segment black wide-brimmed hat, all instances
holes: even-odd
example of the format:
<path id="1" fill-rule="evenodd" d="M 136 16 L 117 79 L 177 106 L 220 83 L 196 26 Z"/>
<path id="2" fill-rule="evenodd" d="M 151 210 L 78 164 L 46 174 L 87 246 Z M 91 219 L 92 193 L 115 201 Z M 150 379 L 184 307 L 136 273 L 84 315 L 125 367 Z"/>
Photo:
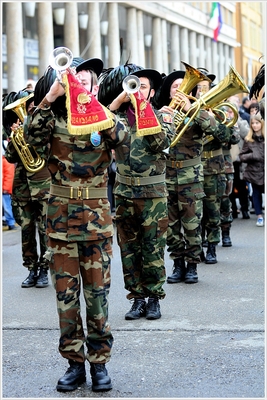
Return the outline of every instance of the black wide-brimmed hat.
<path id="1" fill-rule="evenodd" d="M 77 73 L 83 70 L 87 71 L 90 70 L 94 71 L 96 73 L 97 77 L 100 75 L 103 69 L 103 61 L 100 59 L 96 58 L 92 58 L 84 61 L 76 67 L 76 71 Z"/>
<path id="2" fill-rule="evenodd" d="M 154 90 L 157 91 L 161 85 L 162 83 L 162 77 L 160 73 L 156 70 L 152 69 L 143 69 L 132 73 L 132 75 L 134 75 L 138 77 L 145 77 L 151 80 L 153 80 L 152 81 L 154 85 Z"/>
<path id="3" fill-rule="evenodd" d="M 173 82 L 178 79 L 183 79 L 185 75 L 185 71 L 177 70 L 179 71 L 174 71 L 172 72 L 164 78 L 164 79 L 161 90 L 162 90 L 162 93 L 168 92 L 168 96 L 170 93 L 170 88 Z"/>
<path id="4" fill-rule="evenodd" d="M 162 85 L 160 89 L 160 93 L 158 95 L 158 108 L 160 108 L 165 105 L 168 105 L 170 102 L 170 89 L 173 82 L 178 79 L 183 79 L 185 75 L 185 71 L 179 70 L 177 70 L 172 72 L 163 79 Z"/>
<path id="5" fill-rule="evenodd" d="M 197 67 L 197 70 L 201 72 L 203 74 L 207 76 L 212 82 L 216 79 L 216 75 L 212 74 L 210 74 L 208 70 L 205 68 L 201 67 Z"/>

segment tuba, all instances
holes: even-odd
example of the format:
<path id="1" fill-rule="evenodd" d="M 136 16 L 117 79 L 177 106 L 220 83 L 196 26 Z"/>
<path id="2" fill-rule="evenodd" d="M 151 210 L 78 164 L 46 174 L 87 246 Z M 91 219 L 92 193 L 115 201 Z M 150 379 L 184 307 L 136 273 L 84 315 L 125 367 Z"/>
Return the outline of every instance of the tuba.
<path id="1" fill-rule="evenodd" d="M 249 93 L 249 89 L 241 77 L 238 73 L 233 66 L 230 66 L 230 70 L 223 80 L 219 82 L 216 86 L 211 89 L 194 102 L 188 111 L 182 115 L 178 114 L 175 117 L 176 131 L 179 131 L 178 135 L 175 138 L 171 144 L 171 147 L 175 146 L 178 141 L 183 134 L 187 129 L 190 124 L 195 118 L 200 109 L 211 109 L 215 114 L 219 114 L 223 116 L 222 122 L 220 123 L 225 123 L 227 119 L 226 114 L 221 110 L 215 107 L 220 106 L 220 107 L 225 106 L 230 107 L 234 112 L 235 116 L 226 126 L 230 127 L 234 125 L 238 118 L 238 114 L 234 106 L 230 103 L 225 102 L 226 99 L 231 96 L 240 93 Z M 190 112 L 191 116 L 187 116 Z"/>
<path id="2" fill-rule="evenodd" d="M 35 173 L 39 171 L 43 168 L 45 164 L 45 160 L 40 158 L 36 151 L 33 147 L 26 143 L 24 136 L 24 132 L 23 125 L 21 125 L 13 131 L 10 136 L 12 142 L 25 168 L 28 172 Z M 34 95 L 32 92 L 31 94 L 20 99 L 6 106 L 3 111 L 11 110 L 16 113 L 22 124 L 24 122 L 24 118 L 27 116 L 26 105 L 26 101 L 33 97 Z"/>
<path id="3" fill-rule="evenodd" d="M 207 82 L 212 82 L 206 75 L 202 73 L 198 70 L 190 65 L 182 61 L 181 63 L 185 66 L 186 70 L 185 75 L 182 82 L 180 86 L 177 90 L 176 92 L 181 92 L 184 94 L 186 94 L 189 99 L 193 99 L 195 102 L 196 98 L 194 97 L 189 95 L 189 94 L 196 85 L 200 82 L 204 80 L 209 81 Z M 173 98 L 168 106 L 174 109 L 180 108 L 179 112 L 177 109 L 177 113 L 182 113 L 183 108 L 181 102 L 179 102 Z"/>

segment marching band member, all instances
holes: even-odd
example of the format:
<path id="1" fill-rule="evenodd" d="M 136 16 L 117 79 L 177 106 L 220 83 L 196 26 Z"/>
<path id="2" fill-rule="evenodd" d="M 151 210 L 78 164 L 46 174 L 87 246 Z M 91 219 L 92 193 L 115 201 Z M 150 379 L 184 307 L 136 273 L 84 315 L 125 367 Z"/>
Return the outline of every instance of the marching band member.
<path id="1" fill-rule="evenodd" d="M 117 240 L 120 248 L 125 288 L 128 292 L 127 299 L 132 300 L 132 307 L 125 315 L 125 320 L 134 320 L 144 317 L 150 321 L 161 317 L 159 301 L 166 296 L 163 287 L 166 277 L 164 258 L 168 221 L 167 202 L 167 191 L 165 179 L 166 157 L 164 150 L 169 147 L 172 136 L 172 122 L 168 114 L 160 113 L 152 107 L 151 101 L 162 80 L 160 73 L 152 69 L 144 69 L 131 64 L 126 66 L 120 66 L 109 72 L 101 82 L 99 93 L 101 101 L 109 105 L 110 110 L 114 111 L 127 127 L 129 132 L 128 140 L 119 148 L 115 150 L 116 154 L 117 174 L 114 188 L 116 209 Z M 133 93 L 122 86 L 122 82 L 129 74 L 139 78 L 140 88 Z M 109 85 L 112 80 L 114 87 Z"/>
<path id="2" fill-rule="evenodd" d="M 191 121 L 185 131 L 176 144 L 170 147 L 167 161 L 166 176 L 167 187 L 169 192 L 168 201 L 168 213 L 169 221 L 167 241 L 168 251 L 173 262 L 173 271 L 171 275 L 167 277 L 167 283 L 175 283 L 184 282 L 189 284 L 198 283 L 197 265 L 201 260 L 200 256 L 202 249 L 201 226 L 201 221 L 203 209 L 203 205 L 202 201 L 204 196 L 203 183 L 203 167 L 201 161 L 201 156 L 203 148 L 203 135 L 213 135 L 216 128 L 216 123 L 214 117 L 205 110 L 200 110 L 197 114 L 193 121 Z M 178 90 L 185 76 L 185 71 L 172 71 L 164 80 L 161 90 L 160 96 L 162 103 L 161 111 L 169 112 L 173 116 L 175 122 L 175 113 L 181 111 L 190 114 L 191 102 L 187 95 Z"/>
<path id="3" fill-rule="evenodd" d="M 49 286 L 48 271 L 49 267 L 48 262 L 44 255 L 47 249 L 47 241 L 45 225 L 50 183 L 51 178 L 47 166 L 41 161 L 40 168 L 35 166 L 31 166 L 31 171 L 27 170 L 24 163 L 27 160 L 23 158 L 24 151 L 28 143 L 28 126 L 29 120 L 34 108 L 33 97 L 33 91 L 23 90 L 17 93 L 13 92 L 6 96 L 3 103 L 3 109 L 8 106 L 9 110 L 3 110 L 3 122 L 4 128 L 9 138 L 6 153 L 6 158 L 10 163 L 15 164 L 15 174 L 13 182 L 12 205 L 14 216 L 17 223 L 21 228 L 21 240 L 23 267 L 28 268 L 28 275 L 25 280 L 21 283 L 21 288 L 28 288 L 32 287 L 43 288 Z M 25 144 L 19 154 L 16 148 L 16 141 L 19 150 L 20 148 L 20 138 L 16 139 L 16 135 L 19 135 L 18 128 L 23 122 L 23 136 L 25 139 Z M 22 104 L 19 106 L 19 119 L 12 105 L 18 102 Z M 15 140 L 10 139 L 11 131 Z M 24 117 L 27 121 L 19 121 Z"/>
<path id="4" fill-rule="evenodd" d="M 79 58 L 74 58 L 70 67 L 61 77 L 56 79 L 56 71 L 50 66 L 36 84 L 34 99 L 36 106 L 29 129 L 30 142 L 42 156 L 47 160 L 52 179 L 48 204 L 47 219 L 48 250 L 46 255 L 49 261 L 51 275 L 56 291 L 60 329 L 59 352 L 69 363 L 69 367 L 64 375 L 58 381 L 56 390 L 65 392 L 75 390 L 79 384 L 86 381 L 85 360 L 89 360 L 93 391 L 103 391 L 112 389 L 112 384 L 106 368 L 106 363 L 110 360 L 113 337 L 108 320 L 108 301 L 110 286 L 110 267 L 112 252 L 113 227 L 107 193 L 107 169 L 112 160 L 112 149 L 122 144 L 127 132 L 122 122 L 96 99 L 98 88 L 98 78 L 103 68 L 102 60 L 94 58 L 85 61 Z M 85 299 L 87 336 L 84 332 L 80 306 L 80 292 L 82 288 Z M 46 152 L 47 145 L 51 149 Z"/>

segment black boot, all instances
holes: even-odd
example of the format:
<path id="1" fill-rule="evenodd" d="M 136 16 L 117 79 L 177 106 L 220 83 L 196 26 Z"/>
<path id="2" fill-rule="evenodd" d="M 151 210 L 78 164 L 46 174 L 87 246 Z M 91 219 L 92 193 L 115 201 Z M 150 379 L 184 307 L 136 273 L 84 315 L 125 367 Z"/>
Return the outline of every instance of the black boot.
<path id="1" fill-rule="evenodd" d="M 151 320 L 157 319 L 161 318 L 160 306 L 158 297 L 149 297 L 146 309 L 146 319 Z"/>
<path id="2" fill-rule="evenodd" d="M 35 269 L 31 269 L 30 271 L 29 269 L 29 274 L 27 278 L 22 282 L 21 287 L 23 288 L 27 288 L 35 286 L 37 278 L 36 272 Z"/>
<path id="3" fill-rule="evenodd" d="M 36 288 L 40 288 L 47 287 L 49 285 L 48 278 L 48 269 L 42 267 L 41 266 L 39 274 L 37 278 L 36 284 Z"/>
<path id="4" fill-rule="evenodd" d="M 171 276 L 167 277 L 167 283 L 178 283 L 184 280 L 185 270 L 185 262 L 183 258 L 179 258 L 174 260 L 173 272 Z"/>
<path id="5" fill-rule="evenodd" d="M 109 378 L 107 370 L 104 364 L 90 363 L 90 371 L 92 379 L 92 390 L 97 392 L 98 391 L 105 391 L 110 390 L 112 389 L 112 385 L 110 377 Z"/>
<path id="6" fill-rule="evenodd" d="M 130 310 L 130 311 L 125 314 L 125 319 L 127 320 L 131 320 L 138 319 L 146 315 L 146 303 L 145 299 L 139 298 L 135 298 L 132 306 Z"/>
<path id="7" fill-rule="evenodd" d="M 187 265 L 185 276 L 185 283 L 197 283 L 198 281 L 197 269 L 197 265 L 196 263 L 192 263 L 188 262 Z"/>
<path id="8" fill-rule="evenodd" d="M 205 260 L 205 255 L 203 250 L 202 248 L 200 255 L 201 262 L 204 262 Z"/>
<path id="9" fill-rule="evenodd" d="M 230 237 L 230 228 L 224 228 L 226 227 L 222 228 L 222 246 L 225 247 L 231 247 L 232 245 L 232 243 Z"/>
<path id="10" fill-rule="evenodd" d="M 208 264 L 213 264 L 217 263 L 216 254 L 216 244 L 214 243 L 210 243 L 209 241 L 208 246 L 208 250 L 207 248 L 205 263 Z"/>
<path id="11" fill-rule="evenodd" d="M 85 383 L 86 379 L 85 365 L 84 363 L 80 363 L 72 360 L 69 360 L 70 367 L 67 370 L 63 377 L 61 377 L 58 381 L 56 388 L 59 391 L 65 392 L 68 391 L 72 391 L 78 388 L 79 384 Z"/>
<path id="12" fill-rule="evenodd" d="M 245 219 L 250 219 L 250 215 L 249 215 L 248 211 L 244 210 L 243 212 L 242 210 L 242 218 Z"/>

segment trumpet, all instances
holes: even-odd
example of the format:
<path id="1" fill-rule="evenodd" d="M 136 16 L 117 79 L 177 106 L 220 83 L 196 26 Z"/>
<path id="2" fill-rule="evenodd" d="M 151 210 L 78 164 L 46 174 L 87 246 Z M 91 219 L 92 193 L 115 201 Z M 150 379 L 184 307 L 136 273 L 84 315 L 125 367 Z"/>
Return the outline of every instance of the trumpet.
<path id="1" fill-rule="evenodd" d="M 200 109 L 211 109 L 216 113 L 222 115 L 222 119 L 221 123 L 225 124 L 227 117 L 225 113 L 221 110 L 216 108 L 218 106 L 222 107 L 225 106 L 229 107 L 233 110 L 234 114 L 234 118 L 229 122 L 225 125 L 228 127 L 234 126 L 238 118 L 238 114 L 236 110 L 232 104 L 224 101 L 231 96 L 240 93 L 249 93 L 249 89 L 241 77 L 238 73 L 233 66 L 230 66 L 230 70 L 223 80 L 219 82 L 216 86 L 203 95 L 193 103 L 191 108 L 187 112 L 180 115 L 176 115 L 175 118 L 176 131 L 180 131 L 178 134 L 170 145 L 171 147 L 175 146 L 183 134 L 187 129 L 189 125 L 195 118 Z M 187 116 L 190 112 L 191 116 Z"/>
<path id="2" fill-rule="evenodd" d="M 73 60 L 73 55 L 71 51 L 66 47 L 56 47 L 52 52 L 49 57 L 49 64 L 52 68 L 56 70 L 57 74 L 57 78 L 62 85 L 62 83 L 61 76 L 63 72 L 67 70 L 70 66 Z"/>
<path id="3" fill-rule="evenodd" d="M 134 93 L 138 92 L 141 86 L 141 82 L 139 78 L 137 76 L 133 75 L 128 75 L 128 76 L 124 78 L 122 85 L 124 91 L 128 93 Z"/>
<path id="4" fill-rule="evenodd" d="M 24 129 L 22 124 L 17 128 L 11 132 L 10 138 L 23 164 L 25 168 L 28 172 L 35 173 L 39 171 L 43 168 L 45 164 L 45 160 L 40 157 L 37 153 L 33 146 L 26 143 L 24 136 Z M 16 113 L 21 123 L 23 123 L 26 116 L 27 116 L 26 105 L 27 100 L 28 100 L 34 96 L 32 92 L 31 94 L 16 101 L 6 106 L 2 111 L 11 110 Z"/>

